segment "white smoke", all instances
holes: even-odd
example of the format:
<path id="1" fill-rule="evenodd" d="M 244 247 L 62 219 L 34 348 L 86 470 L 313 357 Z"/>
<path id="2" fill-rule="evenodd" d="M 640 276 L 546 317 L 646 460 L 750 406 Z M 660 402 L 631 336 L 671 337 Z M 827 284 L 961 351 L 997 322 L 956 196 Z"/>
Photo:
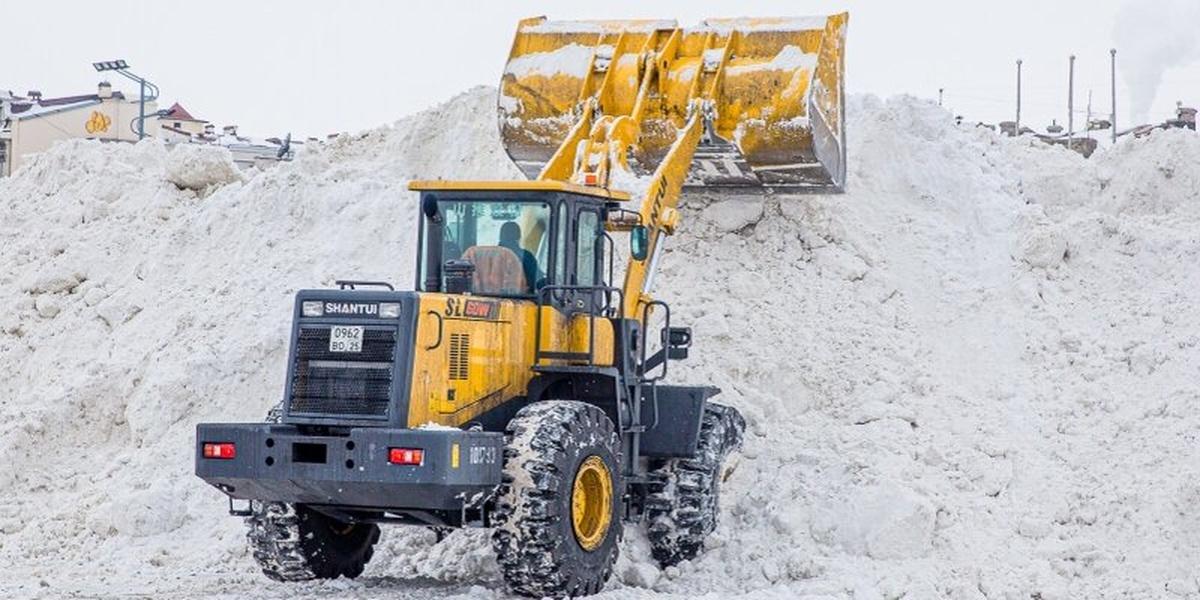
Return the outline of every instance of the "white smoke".
<path id="1" fill-rule="evenodd" d="M 1185 65 L 1200 57 L 1200 0 L 1128 0 L 1118 12 L 1113 34 L 1118 54 L 1118 63 L 1124 80 L 1130 91 L 1131 115 L 1136 123 L 1145 123 L 1165 72 L 1170 68 Z"/>

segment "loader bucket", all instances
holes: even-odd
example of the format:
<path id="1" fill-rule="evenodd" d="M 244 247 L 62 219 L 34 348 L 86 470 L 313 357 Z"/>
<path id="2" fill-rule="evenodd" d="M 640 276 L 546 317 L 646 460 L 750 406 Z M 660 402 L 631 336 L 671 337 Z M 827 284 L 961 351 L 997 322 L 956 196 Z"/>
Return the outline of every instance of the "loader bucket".
<path id="1" fill-rule="evenodd" d="M 537 178 L 556 153 L 584 118 L 587 102 L 594 101 L 600 116 L 631 117 L 639 129 L 630 164 L 638 175 L 654 171 L 686 121 L 693 100 L 702 99 L 709 108 L 704 139 L 696 150 L 684 188 L 737 192 L 841 192 L 845 185 L 844 48 L 848 14 L 825 17 L 709 19 L 694 27 L 681 28 L 673 21 L 550 21 L 540 17 L 520 22 L 502 80 L 498 105 L 501 136 L 508 155 L 528 177 Z"/>

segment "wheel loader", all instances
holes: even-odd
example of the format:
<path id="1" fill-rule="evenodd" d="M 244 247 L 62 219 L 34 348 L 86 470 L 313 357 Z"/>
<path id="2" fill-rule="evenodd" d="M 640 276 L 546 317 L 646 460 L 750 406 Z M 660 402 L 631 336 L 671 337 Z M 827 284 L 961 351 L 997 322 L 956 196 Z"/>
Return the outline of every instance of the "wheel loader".
<path id="1" fill-rule="evenodd" d="M 673 320 L 670 305 L 650 294 L 667 239 L 680 225 L 679 199 L 686 190 L 708 194 L 837 193 L 845 186 L 843 55 L 847 14 L 816 18 L 714 19 L 686 29 L 670 21 L 548 21 L 541 17 L 520 22 L 499 89 L 499 125 L 504 147 L 529 181 L 414 181 L 409 185 L 419 206 L 416 289 L 399 292 L 385 282 L 339 281 L 337 289 L 308 289 L 296 293 L 283 398 L 262 423 L 207 423 L 196 426 L 195 474 L 228 496 L 230 513 L 245 518 L 252 555 L 267 577 L 287 581 L 359 576 L 371 558 L 382 525 L 489 528 L 500 571 L 510 591 L 530 596 L 571 597 L 597 593 L 610 577 L 625 527 L 644 526 L 654 558 L 664 566 L 698 557 L 717 523 L 719 494 L 745 427 L 739 411 L 711 400 L 720 391 L 710 386 L 666 383 L 672 363 L 688 358 L 694 334 Z"/>

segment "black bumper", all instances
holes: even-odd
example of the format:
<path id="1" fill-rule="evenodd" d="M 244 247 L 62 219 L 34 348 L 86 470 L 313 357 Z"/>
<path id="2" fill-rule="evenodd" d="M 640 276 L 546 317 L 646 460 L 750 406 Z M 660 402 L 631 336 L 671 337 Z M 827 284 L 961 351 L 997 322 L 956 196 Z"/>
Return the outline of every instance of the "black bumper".
<path id="1" fill-rule="evenodd" d="M 454 429 L 421 430 L 374 428 L 354 428 L 345 436 L 319 436 L 302 434 L 294 425 L 258 424 L 198 424 L 196 440 L 196 475 L 234 498 L 381 509 L 456 510 L 476 506 L 490 495 L 501 481 L 504 435 L 493 432 L 471 432 Z M 422 465 L 404 466 L 388 462 L 389 448 L 421 448 L 425 457 Z M 236 457 L 232 459 L 204 458 L 203 443 L 235 443 Z"/>

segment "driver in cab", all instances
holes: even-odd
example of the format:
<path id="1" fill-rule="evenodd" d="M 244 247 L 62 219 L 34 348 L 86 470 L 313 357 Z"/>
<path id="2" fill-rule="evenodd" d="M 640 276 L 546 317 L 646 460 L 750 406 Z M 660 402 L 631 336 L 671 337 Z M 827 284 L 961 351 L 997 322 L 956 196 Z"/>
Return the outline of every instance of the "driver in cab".
<path id="1" fill-rule="evenodd" d="M 534 286 L 540 287 L 539 283 L 541 278 L 539 273 L 538 262 L 533 253 L 520 246 L 521 230 L 519 225 L 512 221 L 507 221 L 501 226 L 498 245 L 513 252 L 521 262 L 527 284 L 531 288 L 527 291 L 532 292 Z"/>

